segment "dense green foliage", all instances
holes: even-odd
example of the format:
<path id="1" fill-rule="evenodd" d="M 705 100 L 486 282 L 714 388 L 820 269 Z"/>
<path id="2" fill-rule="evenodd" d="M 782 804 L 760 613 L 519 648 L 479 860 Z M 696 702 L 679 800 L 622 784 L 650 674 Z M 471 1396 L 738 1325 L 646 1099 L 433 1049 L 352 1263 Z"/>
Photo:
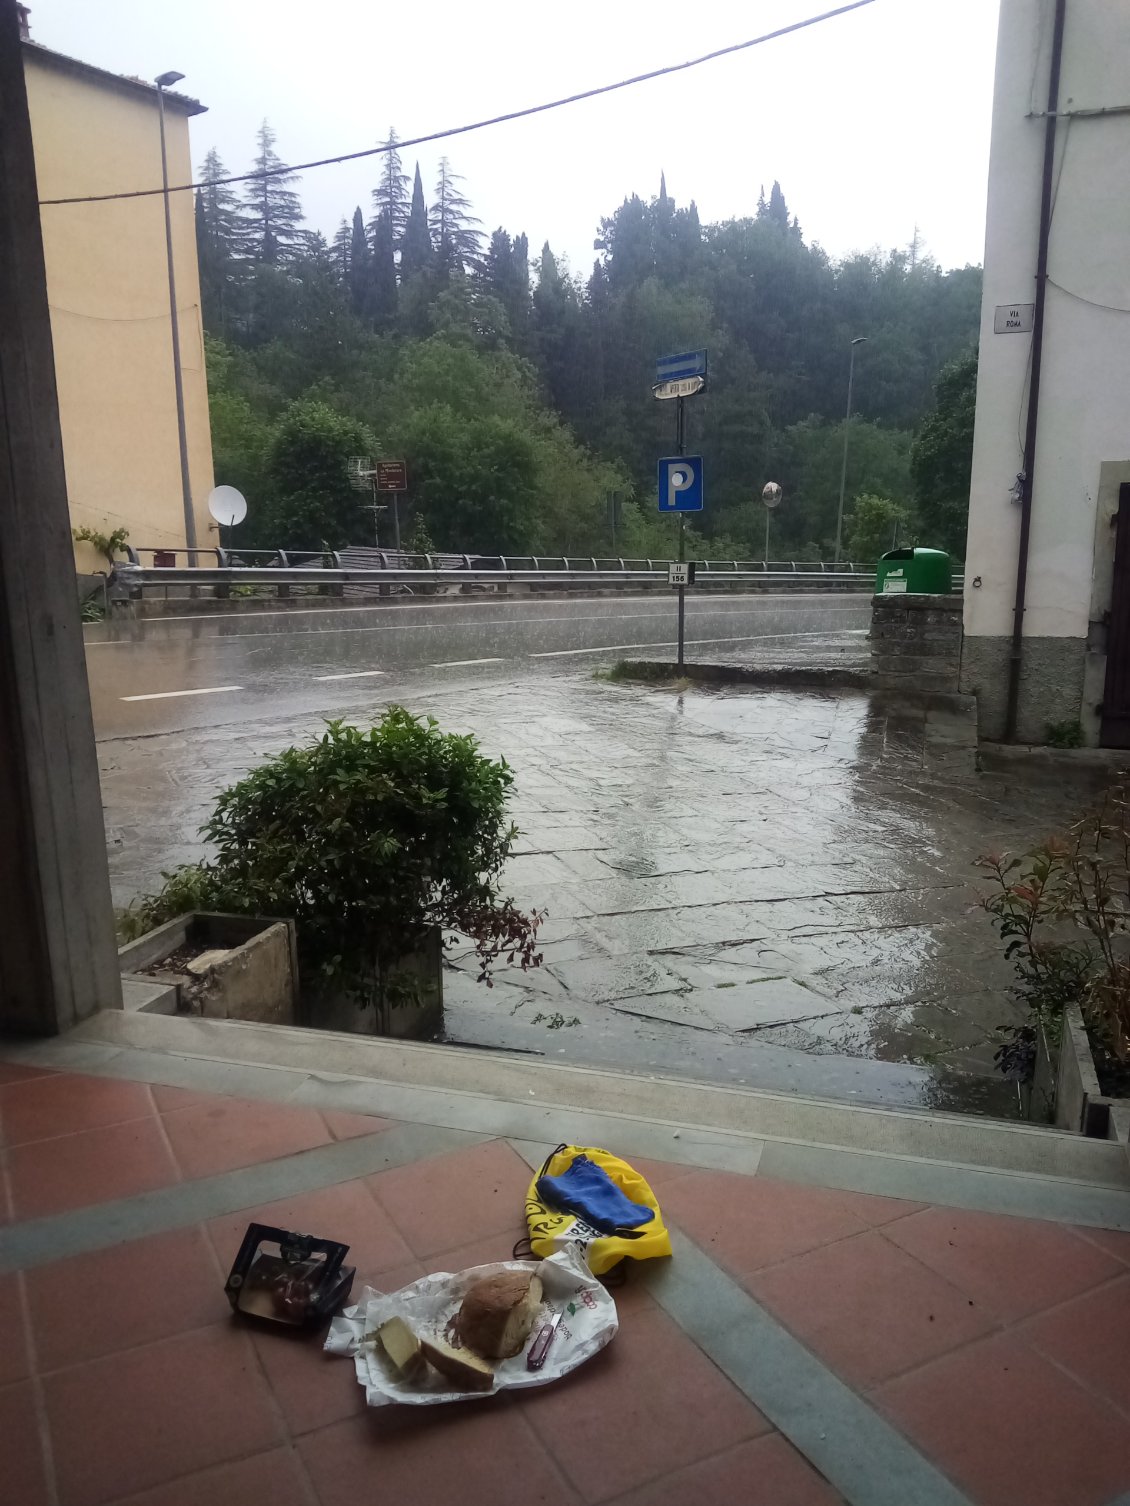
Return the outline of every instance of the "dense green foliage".
<path id="1" fill-rule="evenodd" d="M 963 555 L 970 483 L 978 358 L 974 352 L 944 367 L 936 383 L 936 410 L 924 420 L 911 451 L 911 470 L 922 524 L 928 528 L 933 542 L 959 555 Z"/>
<path id="2" fill-rule="evenodd" d="M 308 428 L 314 404 L 328 440 L 326 409 L 364 430 L 366 453 L 407 459 L 411 489 L 403 514 L 405 537 L 421 522 L 441 550 L 662 554 L 671 547 L 671 524 L 654 513 L 655 461 L 673 447 L 673 404 L 655 402 L 650 390 L 657 355 L 705 346 L 710 352 L 710 388 L 687 405 L 689 449 L 706 459 L 707 499 L 691 548 L 712 555 L 760 556 L 764 519 L 758 498 L 768 479 L 784 486 L 784 503 L 773 519 L 773 553 L 785 558 L 829 554 L 835 531 L 850 339 L 860 334 L 850 432 L 845 538 L 871 542 L 885 536 L 870 502 L 861 515 L 857 498 L 886 499 L 906 541 L 943 544 L 961 554 L 970 439 L 968 385 L 979 312 L 981 275 L 975 266 L 944 272 L 917 250 L 859 253 L 837 263 L 805 239 L 777 184 L 742 218 L 703 226 L 694 203 L 679 207 L 663 183 L 650 203 L 633 194 L 599 224 L 592 274 L 582 282 L 546 244 L 532 260 L 525 234 L 482 234 L 461 180 L 444 157 L 429 205 L 418 166 L 409 181 L 390 131 L 367 222 L 360 207 L 342 221 L 332 243 L 301 229 L 291 174 L 249 184 L 239 200 L 214 152 L 205 160 L 197 216 L 217 477 L 247 490 L 252 510 L 241 541 L 301 546 L 325 525 L 371 537 L 371 519 L 332 495 L 323 501 L 324 470 L 286 468 L 286 498 L 275 458 L 280 429 Z M 280 166 L 265 124 L 255 161 Z M 622 521 L 613 540 L 609 496 L 623 500 Z M 341 428 L 340 444 L 359 444 L 362 431 Z"/>
<path id="3" fill-rule="evenodd" d="M 193 908 L 294 919 L 305 993 L 314 998 L 321 987 L 347 990 L 363 1004 L 385 994 L 399 960 L 415 948 L 425 927 L 440 926 L 471 938 L 486 976 L 501 956 L 526 968 L 541 961 L 534 951 L 539 915 L 524 916 L 499 890 L 499 876 L 516 833 L 505 817 L 512 776 L 505 762 L 483 757 L 473 736 L 442 733 L 433 719 L 423 721 L 394 705 L 368 733 L 337 721 L 309 746 L 290 748 L 270 758 L 221 794 L 202 832 L 215 853 L 211 859 L 169 873 L 163 891 L 140 902 L 128 915 L 127 931 L 138 933 Z"/>

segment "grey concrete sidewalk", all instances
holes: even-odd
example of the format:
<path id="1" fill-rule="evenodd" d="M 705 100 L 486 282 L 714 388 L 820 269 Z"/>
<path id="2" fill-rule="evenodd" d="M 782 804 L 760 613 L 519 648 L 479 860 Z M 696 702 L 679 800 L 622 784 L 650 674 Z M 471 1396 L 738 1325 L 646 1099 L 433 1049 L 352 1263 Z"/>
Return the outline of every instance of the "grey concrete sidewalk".
<path id="1" fill-rule="evenodd" d="M 523 832 L 507 875 L 518 903 L 549 909 L 540 971 L 502 974 L 492 991 L 476 982 L 471 958 L 454 953 L 446 991 L 451 1038 L 574 1061 L 875 1102 L 920 1104 L 1006 1114 L 1014 1111 L 1012 1090 L 993 1073 L 991 1032 L 1011 1015 L 1008 968 L 978 903 L 974 859 L 986 849 L 1027 845 L 1072 818 L 1071 795 L 975 774 L 968 724 L 958 715 L 879 709 L 863 694 L 648 689 L 573 675 L 468 680 L 411 696 L 411 710 L 436 715 L 447 729 L 472 731 L 516 770 L 515 816 Z M 100 756 L 118 902 L 158 883 L 160 871 L 201 851 L 194 833 L 217 791 L 263 755 L 317 731 L 312 716 L 289 722 L 255 721 L 240 729 L 103 742 Z M 376 695 L 353 718 L 379 715 L 384 701 Z"/>

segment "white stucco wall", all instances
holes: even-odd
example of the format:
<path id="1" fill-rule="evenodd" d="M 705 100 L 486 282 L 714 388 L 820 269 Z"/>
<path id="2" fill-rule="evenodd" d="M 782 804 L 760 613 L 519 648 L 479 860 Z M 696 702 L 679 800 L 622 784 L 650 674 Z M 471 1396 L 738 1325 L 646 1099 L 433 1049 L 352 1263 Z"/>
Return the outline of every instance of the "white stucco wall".
<path id="1" fill-rule="evenodd" d="M 1025 636 L 1085 638 L 1088 626 L 1095 541 L 1095 511 L 1101 462 L 1130 459 L 1130 315 L 1093 304 L 1130 310 L 1130 118 L 1130 113 L 1059 120 L 1053 209 L 1027 595 Z M 984 288 L 966 572 L 965 633 L 979 638 L 1011 634 L 1020 509 L 1007 495 L 1021 465 L 1032 335 L 994 333 L 995 306 L 1034 300 L 1044 121 L 1047 96 L 1054 0 L 1001 0 L 989 181 Z M 1059 112 L 1130 105 L 1130 5 L 1123 0 L 1067 0 Z"/>

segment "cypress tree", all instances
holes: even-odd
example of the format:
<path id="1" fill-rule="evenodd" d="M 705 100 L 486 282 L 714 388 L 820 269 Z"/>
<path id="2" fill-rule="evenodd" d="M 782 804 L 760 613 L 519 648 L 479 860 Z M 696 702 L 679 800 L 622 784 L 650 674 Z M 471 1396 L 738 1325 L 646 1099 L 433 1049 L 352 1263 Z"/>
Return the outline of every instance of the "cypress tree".
<path id="1" fill-rule="evenodd" d="M 289 170 L 275 151 L 276 136 L 265 119 L 257 134 L 257 151 L 252 171 L 263 175 L 245 184 L 244 206 L 252 240 L 252 254 L 263 264 L 275 265 L 300 251 L 307 236 L 300 226 L 304 217 L 298 195 L 288 185 L 298 181 L 298 175 Z"/>

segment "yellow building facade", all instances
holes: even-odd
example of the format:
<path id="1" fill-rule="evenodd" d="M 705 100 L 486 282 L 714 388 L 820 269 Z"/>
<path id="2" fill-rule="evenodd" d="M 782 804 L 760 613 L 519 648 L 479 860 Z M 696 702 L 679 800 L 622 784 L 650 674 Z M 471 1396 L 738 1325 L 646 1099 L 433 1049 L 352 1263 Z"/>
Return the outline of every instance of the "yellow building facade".
<path id="1" fill-rule="evenodd" d="M 132 545 L 183 549 L 186 539 L 174 382 L 163 196 L 43 206 L 41 217 L 71 525 L 106 534 L 125 527 Z M 162 185 L 157 88 L 147 83 L 111 74 L 25 40 L 24 62 L 40 201 L 117 193 Z M 192 192 L 170 194 L 185 414 L 193 510 L 199 546 L 217 542 L 206 504 L 213 477 Z M 188 119 L 205 108 L 189 98 L 164 92 L 169 184 L 192 182 Z M 80 570 L 103 569 L 106 562 L 87 544 L 76 551 Z"/>

